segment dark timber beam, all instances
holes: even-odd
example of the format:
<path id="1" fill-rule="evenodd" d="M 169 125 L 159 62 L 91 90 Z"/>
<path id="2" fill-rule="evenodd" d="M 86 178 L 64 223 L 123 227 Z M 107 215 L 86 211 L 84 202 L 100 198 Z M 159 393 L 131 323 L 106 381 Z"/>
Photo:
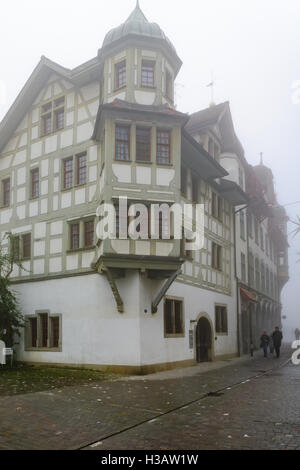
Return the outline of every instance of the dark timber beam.
<path id="1" fill-rule="evenodd" d="M 181 269 L 179 269 L 169 278 L 165 284 L 161 289 L 156 297 L 152 303 L 152 314 L 158 313 L 157 312 L 159 303 L 161 302 L 162 298 L 163 298 L 170 287 L 176 279 L 182 272 Z"/>

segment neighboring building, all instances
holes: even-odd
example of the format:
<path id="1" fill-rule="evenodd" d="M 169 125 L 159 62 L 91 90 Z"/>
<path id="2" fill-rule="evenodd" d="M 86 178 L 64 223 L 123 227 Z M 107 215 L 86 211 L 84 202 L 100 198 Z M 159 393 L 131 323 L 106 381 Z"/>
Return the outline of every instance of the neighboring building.
<path id="1" fill-rule="evenodd" d="M 174 81 L 182 64 L 173 46 L 157 24 L 149 23 L 138 5 L 124 24 L 108 33 L 97 57 L 73 70 L 66 69 L 43 57 L 22 91 L 0 125 L 1 233 L 12 232 L 15 238 L 11 247 L 18 255 L 25 269 L 15 268 L 13 274 L 14 288 L 18 293 L 27 325 L 17 355 L 22 361 L 88 366 L 140 373 L 239 355 L 241 341 L 249 343 L 250 334 L 245 325 L 245 310 L 256 309 L 258 318 L 263 318 L 260 328 L 271 319 L 280 322 L 280 290 L 287 275 L 286 238 L 284 216 L 279 208 L 282 225 L 278 227 L 274 218 L 260 224 L 263 236 L 272 241 L 271 255 L 252 245 L 244 206 L 254 211 L 248 187 L 251 175 L 257 175 L 257 184 L 262 188 L 272 189 L 263 172 L 249 167 L 234 131 L 228 103 L 218 105 L 191 116 L 176 111 L 174 104 Z M 137 204 L 204 204 L 204 248 L 200 251 L 189 251 L 187 241 L 174 238 L 174 223 L 163 212 L 147 220 L 145 234 L 138 240 L 127 239 L 128 226 L 142 215 L 136 211 L 124 219 L 118 211 L 119 200 L 126 198 L 133 211 Z M 114 205 L 117 212 L 116 239 L 99 240 L 95 234 L 99 215 L 97 209 L 104 203 Z M 264 265 L 265 287 L 256 289 L 250 281 L 250 253 Z M 156 239 L 146 239 L 156 224 L 158 230 Z M 262 199 L 269 212 L 272 201 L 262 193 Z M 277 257 L 284 258 L 278 271 Z M 163 236 L 170 231 L 169 240 Z"/>
<path id="2" fill-rule="evenodd" d="M 236 208 L 235 225 L 235 255 L 239 327 L 239 348 L 241 352 L 248 353 L 252 344 L 259 349 L 261 333 L 266 329 L 270 334 L 276 326 L 281 326 L 281 291 L 289 279 L 288 268 L 287 218 L 284 208 L 278 205 L 275 193 L 272 171 L 263 165 L 262 160 L 260 166 L 252 167 L 246 162 L 244 151 L 235 133 L 228 103 L 223 103 L 192 115 L 187 126 L 188 131 L 194 136 L 227 171 L 229 175 L 224 178 L 235 182 L 247 193 L 248 203 Z"/>

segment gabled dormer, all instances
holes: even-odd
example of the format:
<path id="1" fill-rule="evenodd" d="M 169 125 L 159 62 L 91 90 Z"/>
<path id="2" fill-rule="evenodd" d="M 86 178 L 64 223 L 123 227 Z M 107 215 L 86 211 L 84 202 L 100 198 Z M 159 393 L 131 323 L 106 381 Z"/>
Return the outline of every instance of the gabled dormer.
<path id="1" fill-rule="evenodd" d="M 110 103 L 117 99 L 137 104 L 157 106 L 168 104 L 170 108 L 174 106 L 174 82 L 182 64 L 171 42 L 156 23 L 150 23 L 141 10 L 138 1 L 135 9 L 124 23 L 110 31 L 105 37 L 102 48 L 98 54 L 103 66 L 101 79 L 102 87 L 102 103 Z"/>

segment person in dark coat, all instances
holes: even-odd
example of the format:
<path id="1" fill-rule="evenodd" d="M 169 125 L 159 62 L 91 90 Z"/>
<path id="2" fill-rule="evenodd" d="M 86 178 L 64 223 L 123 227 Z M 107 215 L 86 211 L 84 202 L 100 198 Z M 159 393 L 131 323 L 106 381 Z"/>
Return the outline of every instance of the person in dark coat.
<path id="1" fill-rule="evenodd" d="M 263 335 L 261 337 L 261 346 L 263 349 L 264 353 L 264 357 L 268 357 L 268 348 L 270 341 L 270 337 L 268 336 L 266 331 L 264 331 Z"/>
<path id="2" fill-rule="evenodd" d="M 274 347 L 275 349 L 277 359 L 278 358 L 280 357 L 280 350 L 282 342 L 283 337 L 282 332 L 278 329 L 280 328 L 276 327 L 275 330 L 272 335 Z"/>

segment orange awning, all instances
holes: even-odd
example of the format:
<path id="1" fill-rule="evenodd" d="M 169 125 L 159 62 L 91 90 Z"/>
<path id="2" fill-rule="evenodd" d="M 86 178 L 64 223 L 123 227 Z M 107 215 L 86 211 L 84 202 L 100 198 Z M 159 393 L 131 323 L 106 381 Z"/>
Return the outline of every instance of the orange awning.
<path id="1" fill-rule="evenodd" d="M 243 288 L 240 288 L 241 295 L 243 295 L 248 301 L 257 302 L 258 300 L 257 301 L 257 296 L 249 291 Z"/>

